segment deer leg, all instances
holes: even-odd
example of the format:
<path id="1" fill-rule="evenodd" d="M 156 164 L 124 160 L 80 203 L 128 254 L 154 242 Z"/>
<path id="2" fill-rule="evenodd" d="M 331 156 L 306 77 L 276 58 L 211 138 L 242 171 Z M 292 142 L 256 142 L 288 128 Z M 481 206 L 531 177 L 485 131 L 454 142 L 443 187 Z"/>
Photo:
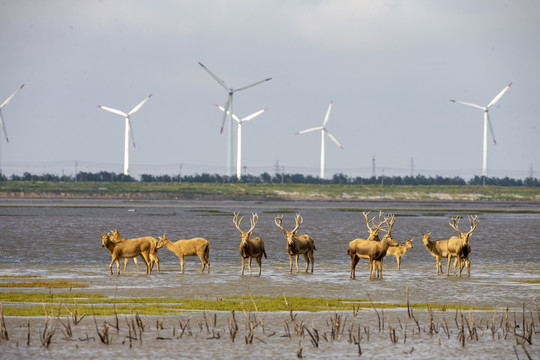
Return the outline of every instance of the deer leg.
<path id="1" fill-rule="evenodd" d="M 397 262 L 398 266 L 398 271 L 400 271 L 400 269 L 401 257 L 396 257 Z"/>
<path id="2" fill-rule="evenodd" d="M 248 259 L 248 265 L 250 278 L 252 275 L 252 270 L 251 266 L 252 262 L 252 258 L 251 255 Z"/>
<path id="3" fill-rule="evenodd" d="M 382 280 L 383 279 L 382 270 L 382 259 L 378 261 L 378 266 L 379 276 Z"/>
<path id="4" fill-rule="evenodd" d="M 306 254 L 303 254 L 306 264 L 305 271 L 307 273 L 309 269 L 310 260 L 308 254 L 309 253 L 304 253 Z"/>
<path id="5" fill-rule="evenodd" d="M 204 272 L 204 268 L 205 270 L 206 264 L 204 258 L 201 256 L 199 256 L 200 260 L 202 264 L 202 267 L 201 274 L 205 273 Z"/>
<path id="6" fill-rule="evenodd" d="M 259 266 L 259 270 L 258 274 L 259 278 L 261 276 L 262 264 L 262 255 L 258 257 L 257 256 L 256 260 Z"/>
<path id="7" fill-rule="evenodd" d="M 293 259 L 293 255 L 289 254 L 290 264 L 290 274 L 292 274 Z"/>
<path id="8" fill-rule="evenodd" d="M 299 254 L 296 254 L 295 256 L 295 260 L 297 271 L 298 274 L 299 272 L 299 265 L 298 267 Z"/>
<path id="9" fill-rule="evenodd" d="M 351 255 L 351 268 L 350 277 L 351 279 L 355 279 L 355 268 L 359 260 L 359 258 L 354 255 L 355 254 Z"/>
<path id="10" fill-rule="evenodd" d="M 112 267 L 115 262 L 116 262 L 117 268 L 118 269 L 117 272 L 119 275 L 119 267 L 118 258 L 114 256 L 113 255 L 112 260 L 109 266 L 110 267 L 110 271 L 111 275 L 113 274 Z"/>
<path id="11" fill-rule="evenodd" d="M 369 270 L 370 268 L 369 278 L 371 281 L 372 277 L 373 261 L 370 257 L 369 259 Z"/>
<path id="12" fill-rule="evenodd" d="M 149 275 L 151 274 L 151 269 L 149 257 L 149 253 L 148 252 L 144 252 L 140 254 L 142 255 L 142 256 L 146 266 L 146 274 Z"/>
<path id="13" fill-rule="evenodd" d="M 124 261 L 124 271 L 125 273 L 127 269 L 128 259 L 128 258 L 125 258 Z"/>
<path id="14" fill-rule="evenodd" d="M 134 256 L 133 260 L 137 268 L 137 271 L 141 271 L 140 270 L 136 256 L 135 258 Z M 127 265 L 128 259 L 126 259 L 126 267 Z M 126 271 L 125 269 L 124 271 Z"/>
<path id="15" fill-rule="evenodd" d="M 311 264 L 311 273 L 313 273 L 314 265 L 314 256 L 313 252 L 310 252 Z"/>
<path id="16" fill-rule="evenodd" d="M 440 257 L 436 257 L 436 275 L 440 275 L 438 274 L 442 273 L 442 270 Z"/>
<path id="17" fill-rule="evenodd" d="M 449 271 L 451 259 L 451 255 L 448 255 L 447 258 L 447 276 L 449 276 Z"/>
<path id="18" fill-rule="evenodd" d="M 242 267 L 241 272 L 241 276 L 244 276 L 244 271 L 245 259 L 242 255 L 241 259 L 241 263 Z"/>
<path id="19" fill-rule="evenodd" d="M 180 258 L 181 268 L 181 274 L 184 274 L 184 259 L 183 254 Z"/>

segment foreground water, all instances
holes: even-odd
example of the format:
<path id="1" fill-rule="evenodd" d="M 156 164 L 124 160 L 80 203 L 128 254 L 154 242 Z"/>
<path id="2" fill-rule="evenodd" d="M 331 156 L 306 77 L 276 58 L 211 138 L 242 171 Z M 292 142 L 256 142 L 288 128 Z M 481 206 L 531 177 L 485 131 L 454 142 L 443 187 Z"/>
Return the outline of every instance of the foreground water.
<path id="1" fill-rule="evenodd" d="M 540 259 L 540 213 L 537 204 L 413 203 L 257 202 L 191 202 L 179 201 L 147 202 L 55 201 L 4 201 L 0 205 L 0 276 L 23 275 L 37 275 L 49 279 L 64 279 L 81 281 L 91 285 L 86 291 L 119 296 L 152 296 L 196 298 L 225 298 L 232 295 L 333 297 L 363 299 L 400 304 L 405 303 L 408 289 L 410 302 L 420 304 L 458 304 L 463 305 L 536 310 L 536 299 L 540 294 Z M 210 242 L 211 273 L 200 275 L 200 261 L 196 257 L 186 259 L 185 274 L 181 276 L 178 257 L 166 249 L 160 250 L 161 270 L 148 277 L 130 261 L 127 273 L 117 277 L 109 274 L 110 253 L 101 246 L 100 234 L 117 228 L 124 237 L 151 236 L 158 237 L 165 233 L 170 240 L 203 236 Z M 395 258 L 386 257 L 383 268 L 384 280 L 369 281 L 367 260 L 359 262 L 355 281 L 349 280 L 350 260 L 346 253 L 349 241 L 367 234 L 362 210 L 395 214 L 397 219 L 392 232 L 398 243 L 413 238 L 413 248 L 406 252 L 399 272 Z M 421 233 L 431 232 L 432 239 L 447 239 L 456 233 L 447 223 L 451 216 L 462 215 L 461 230 L 469 231 L 466 215 L 478 214 L 480 222 L 470 239 L 471 248 L 471 278 L 446 277 L 446 260 L 443 261 L 444 276 L 436 276 L 435 260 L 422 245 Z M 283 232 L 274 225 L 273 217 L 283 214 L 285 228 L 293 228 L 293 215 L 299 211 L 305 219 L 299 232 L 312 234 L 316 244 L 314 274 L 290 274 Z M 246 216 L 242 227 L 249 227 L 249 214 L 259 213 L 259 221 L 253 233 L 264 240 L 268 259 L 263 259 L 262 277 L 240 277 L 239 234 L 232 222 L 233 211 Z M 283 349 L 279 342 L 266 348 L 269 356 L 286 350 L 287 357 L 297 354 L 298 341 L 292 341 Z M 354 348 L 341 353 L 341 345 L 327 351 L 310 352 L 310 356 L 359 356 Z M 220 350 L 223 342 L 210 342 L 219 344 L 213 351 L 207 343 L 193 357 L 224 357 Z M 422 345 L 416 343 L 412 358 L 431 357 L 431 340 L 423 340 Z M 267 323 L 276 322 L 274 331 L 282 331 L 284 314 L 267 314 Z M 500 353 L 492 345 L 479 347 L 488 359 Z M 120 349 L 116 352 L 109 348 L 95 353 L 125 357 Z M 230 348 L 231 357 L 248 356 L 250 348 L 238 353 Z M 156 352 L 169 347 L 153 341 Z M 404 355 L 410 348 L 404 343 L 397 353 Z M 439 344 L 438 351 L 445 355 L 444 346 L 455 346 Z M 328 322 L 327 315 L 319 315 L 321 323 Z M 307 352 L 309 340 L 305 338 L 303 345 Z M 388 333 L 379 345 L 388 343 Z M 370 341 L 373 346 L 378 347 L 374 336 Z M 54 356 L 66 357 L 61 351 Z M 27 348 L 22 354 L 31 355 Z M 301 257 L 300 268 L 305 267 Z M 472 354 L 459 352 L 460 356 Z M 507 343 L 505 349 L 513 349 Z"/>

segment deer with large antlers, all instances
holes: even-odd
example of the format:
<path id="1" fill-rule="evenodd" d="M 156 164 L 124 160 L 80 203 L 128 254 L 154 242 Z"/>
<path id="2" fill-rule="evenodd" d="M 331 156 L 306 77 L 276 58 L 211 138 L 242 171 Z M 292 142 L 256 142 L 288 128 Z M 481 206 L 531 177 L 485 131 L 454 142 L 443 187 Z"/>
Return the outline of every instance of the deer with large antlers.
<path id="1" fill-rule="evenodd" d="M 288 231 L 282 226 L 283 215 L 274 218 L 275 224 L 283 231 L 286 236 L 287 242 L 286 248 L 290 259 L 290 273 L 292 273 L 293 256 L 296 258 L 296 263 L 297 273 L 299 273 L 298 259 L 301 253 L 304 257 L 306 264 L 305 272 L 308 272 L 310 262 L 311 260 L 311 271 L 313 274 L 314 260 L 313 252 L 316 250 L 313 237 L 306 234 L 296 235 L 298 229 L 303 222 L 303 217 L 299 214 L 295 214 L 295 224 L 294 230 Z"/>
<path id="2" fill-rule="evenodd" d="M 251 219 L 250 218 L 251 226 L 247 232 L 242 231 L 240 224 L 243 218 L 244 217 L 238 218 L 240 213 L 234 213 L 233 223 L 238 230 L 241 236 L 241 241 L 239 249 L 242 264 L 241 277 L 244 273 L 245 258 L 249 259 L 248 260 L 249 273 L 251 277 L 251 263 L 253 258 L 256 260 L 259 266 L 259 271 L 258 276 L 261 276 L 261 261 L 263 254 L 266 259 L 267 257 L 264 246 L 264 243 L 262 239 L 258 237 L 251 237 L 251 234 L 255 227 L 258 221 L 258 214 L 253 213 Z"/>
<path id="3" fill-rule="evenodd" d="M 370 275 L 370 279 L 375 278 L 375 273 L 378 268 L 380 277 L 382 280 L 382 260 L 386 254 L 387 250 L 389 246 L 397 246 L 398 244 L 391 236 L 391 229 L 395 222 L 395 216 L 393 215 L 388 216 L 381 220 L 382 212 L 379 213 L 379 225 L 373 224 L 373 228 L 369 227 L 369 223 L 374 221 L 374 217 L 371 221 L 367 220 L 367 215 L 363 214 L 366 218 L 368 229 L 370 232 L 370 236 L 367 240 L 363 239 L 357 239 L 352 241 L 349 245 L 348 253 L 351 257 L 351 271 L 350 278 L 355 280 L 355 268 L 360 258 L 365 258 L 369 259 Z M 379 241 L 373 240 L 380 230 L 388 233 Z M 386 230 L 382 227 L 386 224 L 388 228 Z"/>
<path id="4" fill-rule="evenodd" d="M 459 235 L 451 237 L 448 242 L 449 261 L 451 256 L 456 257 L 459 265 L 459 278 L 465 265 L 467 268 L 467 277 L 470 277 L 470 263 L 468 256 L 471 251 L 471 248 L 468 239 L 479 223 L 478 216 L 468 216 L 470 228 L 469 232 L 461 232 L 458 227 L 461 216 L 452 217 L 451 222 L 449 219 L 449 224 Z M 448 261 L 447 268 L 447 276 L 450 265 Z"/>

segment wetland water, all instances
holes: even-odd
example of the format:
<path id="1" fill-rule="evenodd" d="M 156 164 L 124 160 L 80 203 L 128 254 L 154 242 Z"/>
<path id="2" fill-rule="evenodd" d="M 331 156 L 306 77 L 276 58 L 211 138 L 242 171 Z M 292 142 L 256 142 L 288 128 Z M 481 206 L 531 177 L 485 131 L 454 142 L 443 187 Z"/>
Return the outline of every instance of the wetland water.
<path id="1" fill-rule="evenodd" d="M 0 208 L 0 278 L 15 275 L 35 275 L 48 279 L 78 280 L 89 284 L 91 288 L 82 290 L 110 295 L 146 297 L 223 298 L 234 295 L 332 297 L 363 299 L 369 297 L 375 301 L 404 304 L 408 285 L 410 302 L 416 304 L 449 304 L 521 309 L 525 305 L 528 310 L 536 311 L 536 299 L 540 294 L 540 258 L 540 214 L 537 204 L 414 203 L 342 202 L 267 202 L 105 201 L 1 200 Z M 211 274 L 200 275 L 201 264 L 197 257 L 186 258 L 184 275 L 180 274 L 179 258 L 163 247 L 159 252 L 161 272 L 154 271 L 150 277 L 144 276 L 144 264 L 140 260 L 141 272 L 137 273 L 134 263 L 130 260 L 127 273 L 117 277 L 109 274 L 110 253 L 101 246 L 100 235 L 116 228 L 126 238 L 142 236 L 161 236 L 164 232 L 171 241 L 184 238 L 205 237 L 210 243 Z M 385 258 L 383 268 L 384 280 L 369 281 L 368 262 L 362 259 L 357 266 L 355 281 L 349 279 L 350 259 L 346 254 L 349 241 L 367 235 L 365 220 L 361 212 L 370 209 L 373 216 L 380 210 L 397 215 L 392 233 L 398 243 L 414 237 L 413 246 L 403 258 L 400 272 L 394 257 Z M 446 260 L 443 261 L 444 276 L 436 276 L 435 260 L 423 246 L 421 233 L 431 232 L 432 240 L 447 239 L 456 233 L 447 223 L 451 216 L 464 215 L 459 228 L 468 232 L 468 214 L 477 214 L 480 222 L 471 236 L 471 278 L 446 277 Z M 273 217 L 284 214 L 284 228 L 293 228 L 295 212 L 300 212 L 305 220 L 298 233 L 308 233 L 315 237 L 315 274 L 289 274 L 284 233 L 274 225 Z M 268 259 L 263 258 L 262 277 L 240 277 L 239 235 L 231 220 L 233 211 L 245 216 L 241 227 L 248 229 L 251 212 L 259 212 L 259 221 L 253 233 L 264 240 Z M 302 343 L 306 353 L 311 357 L 359 355 L 352 347 L 342 354 L 339 346 L 330 352 L 314 351 L 307 338 Z M 196 343 L 198 357 L 225 357 L 220 351 L 223 342 L 212 341 L 208 347 Z M 427 342 L 415 346 L 414 358 L 433 357 Z M 512 352 L 491 352 L 497 347 L 481 347 L 488 359 L 502 354 L 514 356 L 511 342 L 504 347 Z M 266 314 L 269 324 L 277 316 L 275 331 L 282 331 L 284 314 Z M 287 345 L 287 357 L 297 356 L 298 339 Z M 266 356 L 274 355 L 284 347 L 275 344 L 266 348 Z M 114 351 L 101 353 L 122 357 L 121 346 Z M 241 353 L 230 352 L 231 357 L 246 357 L 250 348 Z M 234 349 L 244 347 L 244 339 L 234 344 Z M 402 355 L 411 348 L 408 344 L 397 352 Z M 445 345 L 435 350 L 446 355 Z M 466 352 L 458 352 L 456 356 L 473 355 Z M 300 257 L 300 268 L 304 269 L 304 259 Z M 258 272 L 255 260 L 252 271 Z M 314 316 L 306 315 L 310 324 Z M 222 327 L 227 327 L 224 314 Z M 22 354 L 31 355 L 27 348 Z M 385 348 L 388 341 L 387 334 L 384 340 Z M 57 353 L 62 358 L 67 354 Z"/>

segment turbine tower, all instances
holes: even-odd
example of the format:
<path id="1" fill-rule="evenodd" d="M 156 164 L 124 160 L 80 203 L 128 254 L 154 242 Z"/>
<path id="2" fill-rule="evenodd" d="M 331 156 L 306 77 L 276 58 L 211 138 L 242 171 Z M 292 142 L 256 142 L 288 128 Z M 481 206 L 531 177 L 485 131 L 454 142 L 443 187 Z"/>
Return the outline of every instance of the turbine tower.
<path id="1" fill-rule="evenodd" d="M 308 129 L 297 132 L 296 135 L 298 135 L 314 131 L 321 130 L 321 161 L 320 178 L 324 180 L 325 174 L 325 135 L 327 135 L 342 149 L 344 148 L 331 133 L 326 129 L 326 125 L 328 121 L 331 109 L 333 105 L 333 99 L 329 105 L 327 113 L 322 125 L 323 126 Z"/>
<path id="2" fill-rule="evenodd" d="M 240 119 L 234 114 L 232 114 L 232 118 L 237 122 L 238 131 L 237 129 L 237 154 L 236 175 L 239 180 L 241 177 L 242 155 L 242 126 L 243 122 L 248 121 L 256 117 L 261 114 L 267 110 L 267 107 L 254 113 L 244 118 Z M 221 111 L 225 112 L 225 108 L 221 106 L 216 104 L 216 105 Z"/>
<path id="3" fill-rule="evenodd" d="M 226 104 L 224 107 L 224 114 L 221 129 L 222 134 L 225 121 L 228 116 L 229 120 L 228 131 L 227 154 L 227 175 L 230 176 L 232 175 L 232 156 L 232 140 L 233 136 L 232 127 L 232 119 L 231 117 L 233 113 L 233 96 L 235 92 L 247 89 L 270 80 L 272 78 L 267 78 L 263 80 L 258 81 L 249 85 L 234 89 L 229 87 L 222 79 L 208 69 L 206 66 L 199 62 L 199 65 L 205 69 L 227 92 L 228 90 L 228 96 Z"/>
<path id="4" fill-rule="evenodd" d="M 459 101 L 451 99 L 450 101 L 456 103 L 479 109 L 484 111 L 484 119 L 483 142 L 483 163 L 482 174 L 484 178 L 487 177 L 487 139 L 488 137 L 487 132 L 488 126 L 494 143 L 496 146 L 496 141 L 491 123 L 488 112 L 490 107 L 497 103 L 510 87 L 513 83 L 509 83 L 497 96 L 494 97 L 488 105 L 482 106 L 466 102 Z"/>
<path id="5" fill-rule="evenodd" d="M 2 108 L 8 104 L 13 98 L 24 86 L 24 84 L 22 84 L 19 88 L 12 93 L 0 106 L 0 122 L 2 126 L 5 138 L 8 143 L 9 141 L 4 121 L 1 113 Z"/>
<path id="6" fill-rule="evenodd" d="M 130 116 L 137 112 L 150 98 L 153 95 L 151 94 L 137 105 L 128 113 L 112 108 L 100 105 L 98 107 L 109 112 L 123 116 L 125 119 L 125 139 L 124 162 L 124 175 L 129 175 L 129 141 L 130 135 L 132 140 L 134 148 L 136 147 L 133 133 L 132 128 L 130 121 Z"/>

